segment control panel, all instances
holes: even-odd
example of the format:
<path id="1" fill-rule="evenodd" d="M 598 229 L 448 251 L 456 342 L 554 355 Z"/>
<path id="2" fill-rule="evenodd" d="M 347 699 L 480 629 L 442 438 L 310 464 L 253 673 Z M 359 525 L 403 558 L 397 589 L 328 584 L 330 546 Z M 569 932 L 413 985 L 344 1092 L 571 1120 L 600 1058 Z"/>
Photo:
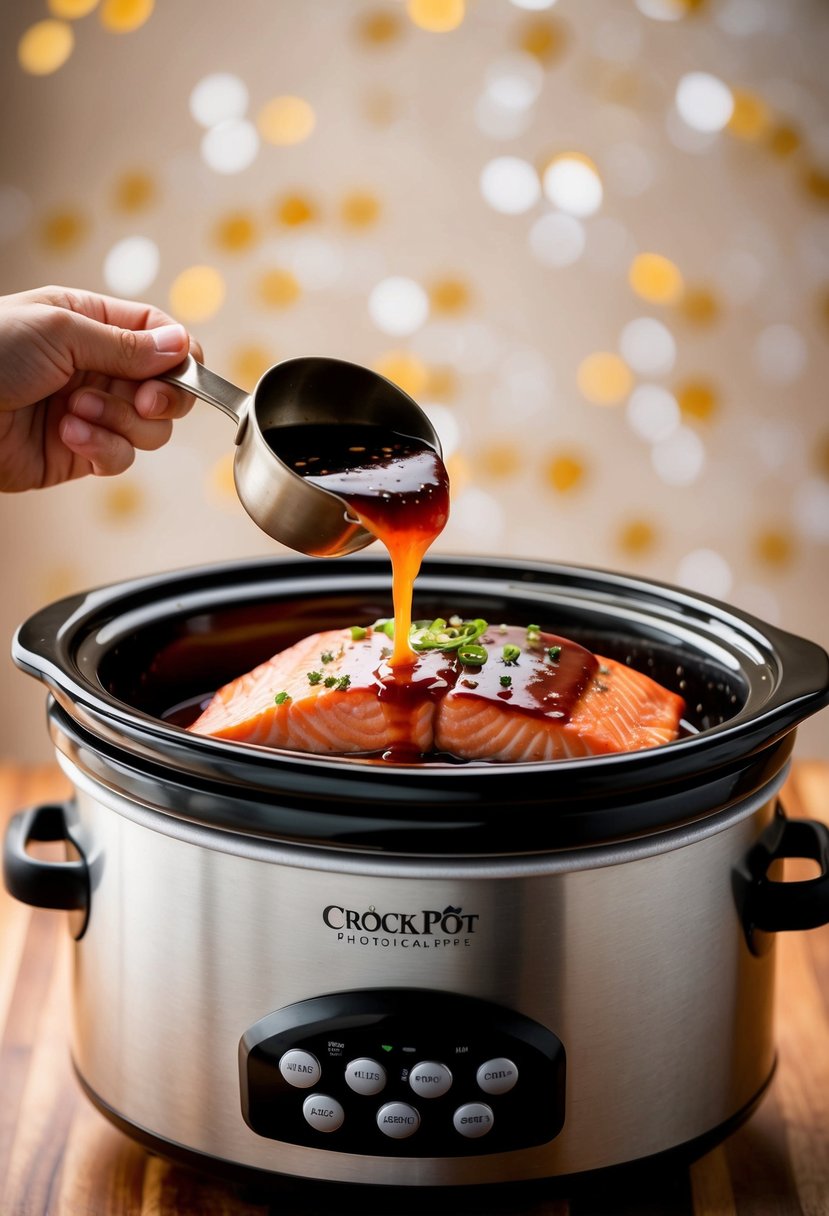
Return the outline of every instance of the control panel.
<path id="1" fill-rule="evenodd" d="M 545 1143 L 557 1136 L 564 1122 L 565 1052 L 560 1040 L 546 1027 L 516 1012 L 476 998 L 422 989 L 374 989 L 336 993 L 305 1000 L 268 1014 L 243 1034 L 239 1050 L 242 1113 L 248 1125 L 259 1135 L 288 1143 L 367 1155 L 414 1157 L 446 1157 L 501 1152 Z"/>

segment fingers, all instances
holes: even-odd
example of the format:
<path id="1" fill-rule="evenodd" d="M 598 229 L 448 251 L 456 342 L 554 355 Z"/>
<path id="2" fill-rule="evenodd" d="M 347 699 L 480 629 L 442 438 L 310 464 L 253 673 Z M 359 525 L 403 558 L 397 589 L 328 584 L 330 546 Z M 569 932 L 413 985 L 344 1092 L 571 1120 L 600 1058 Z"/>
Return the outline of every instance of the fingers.
<path id="1" fill-rule="evenodd" d="M 135 410 L 145 419 L 178 419 L 183 417 L 191 410 L 195 399 L 193 395 L 163 381 L 149 380 L 138 386 L 134 395 Z"/>
<path id="2" fill-rule="evenodd" d="M 61 420 L 59 431 L 62 440 L 69 449 L 89 462 L 97 475 L 112 475 L 122 472 L 133 463 L 136 449 L 149 451 L 158 449 L 169 440 L 173 424 L 167 419 L 147 419 L 140 416 L 131 403 L 107 393 L 82 389 L 73 394 L 69 400 L 70 413 Z"/>
<path id="3" fill-rule="evenodd" d="M 190 338 L 185 328 L 177 323 L 167 323 L 154 328 L 137 330 L 104 323 L 79 313 L 62 309 L 53 309 L 51 319 L 52 339 L 70 355 L 74 368 L 97 372 L 134 381 L 143 381 L 173 368 L 185 358 L 190 348 Z"/>

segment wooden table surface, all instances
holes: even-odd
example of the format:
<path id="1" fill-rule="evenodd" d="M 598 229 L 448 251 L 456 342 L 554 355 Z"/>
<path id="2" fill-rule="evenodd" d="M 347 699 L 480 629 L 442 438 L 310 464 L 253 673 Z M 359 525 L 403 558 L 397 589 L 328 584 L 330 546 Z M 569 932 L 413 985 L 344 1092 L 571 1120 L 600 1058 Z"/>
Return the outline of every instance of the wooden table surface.
<path id="1" fill-rule="evenodd" d="M 573 1189 L 487 1187 L 475 1193 L 398 1191 L 371 1192 L 280 1182 L 269 1193 L 240 1189 L 149 1154 L 109 1124 L 82 1096 L 70 1070 L 67 1042 L 69 939 L 62 914 L 25 907 L 0 890 L 0 1215 L 9 1216 L 334 1216 L 338 1213 L 495 1214 L 522 1216 L 829 1216 L 829 928 L 780 936 L 777 999 L 778 1070 L 768 1096 L 749 1123 L 690 1167 L 647 1171 Z M 25 769 L 0 763 L 0 828 L 15 809 L 65 795 L 65 782 L 56 769 Z M 784 793 L 788 813 L 829 820 L 829 764 L 800 763 Z"/>

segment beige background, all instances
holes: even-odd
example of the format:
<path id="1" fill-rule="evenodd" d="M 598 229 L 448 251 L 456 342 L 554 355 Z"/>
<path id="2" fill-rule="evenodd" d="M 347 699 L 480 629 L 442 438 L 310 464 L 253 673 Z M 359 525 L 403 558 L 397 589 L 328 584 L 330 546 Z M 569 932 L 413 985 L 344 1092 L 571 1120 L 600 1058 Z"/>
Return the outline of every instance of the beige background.
<path id="1" fill-rule="evenodd" d="M 108 0 L 72 25 L 75 49 L 58 71 L 34 76 L 18 63 L 18 42 L 28 27 L 48 16 L 46 0 L 19 0 L 0 9 L 2 124 L 0 171 L 0 292 L 55 282 L 105 291 L 104 258 L 126 236 L 150 237 L 160 252 L 159 270 L 138 294 L 177 311 L 203 342 L 210 367 L 249 386 L 269 361 L 318 352 L 371 364 L 400 379 L 432 413 L 452 452 L 453 514 L 438 549 L 574 560 L 697 586 L 829 646 L 829 414 L 827 410 L 829 295 L 829 121 L 826 84 L 829 12 L 818 0 L 638 0 L 563 0 L 536 13 L 504 0 L 470 1 L 457 28 L 437 33 L 418 27 L 418 7 L 337 0 L 165 0 L 148 16 L 149 0 Z M 160 454 L 141 454 L 129 474 L 0 500 L 1 636 L 8 641 L 20 620 L 51 598 L 104 582 L 183 565 L 276 551 L 235 501 L 228 477 L 231 425 L 207 405 L 198 405 Z M 540 261 L 538 219 L 558 209 L 544 194 L 517 214 L 501 214 L 481 194 L 481 172 L 495 157 L 518 157 L 541 175 L 552 158 L 566 152 L 589 158 L 603 185 L 601 207 L 562 226 L 571 245 Z M 216 71 L 234 74 L 250 91 L 245 119 L 273 140 L 299 137 L 296 119 L 268 125 L 267 102 L 288 95 L 305 99 L 314 128 L 296 144 L 263 141 L 251 165 L 234 174 L 205 165 L 188 99 L 197 83 Z M 21 760 L 46 756 L 42 688 L 0 660 L 0 750 Z M 731 88 L 737 106 L 726 128 L 704 135 L 680 116 L 674 96 L 681 78 L 701 70 Z M 411 334 L 389 335 L 369 312 L 371 290 L 390 275 L 410 278 L 427 292 L 430 314 Z M 628 388 L 661 385 L 682 408 L 679 429 L 661 443 L 632 421 Z M 668 258 L 682 279 L 668 302 L 644 298 L 630 284 L 631 263 L 648 251 Z M 624 326 L 653 317 L 673 336 L 677 353 L 656 372 L 645 371 L 651 345 L 625 346 Z M 219 274 L 225 295 L 211 315 L 203 290 L 191 298 L 178 276 L 195 265 Z M 802 728 L 798 754 L 829 756 L 826 714 Z M 665 467 L 704 455 L 704 464 L 685 485 L 665 479 Z M 431 0 L 437 10 L 460 9 L 459 0 Z"/>

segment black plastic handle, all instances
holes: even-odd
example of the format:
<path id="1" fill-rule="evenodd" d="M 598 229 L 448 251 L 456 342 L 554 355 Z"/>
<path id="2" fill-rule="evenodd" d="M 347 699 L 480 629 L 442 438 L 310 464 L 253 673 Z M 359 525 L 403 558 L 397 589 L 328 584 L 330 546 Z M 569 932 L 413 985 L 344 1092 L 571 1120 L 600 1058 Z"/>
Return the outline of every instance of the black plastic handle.
<path id="1" fill-rule="evenodd" d="M 3 874 L 5 885 L 10 894 L 22 902 L 36 907 L 84 912 L 88 910 L 90 885 L 87 863 L 71 834 L 65 804 L 43 804 L 17 813 L 8 824 L 3 847 Z M 80 854 L 80 860 L 53 861 L 39 859 L 29 854 L 27 847 L 30 841 L 66 841 Z"/>
<path id="2" fill-rule="evenodd" d="M 752 868 L 754 875 L 746 900 L 746 918 L 749 928 L 770 932 L 811 929 L 829 924 L 829 827 L 818 821 L 780 817 L 777 821 L 779 829 L 773 844 L 763 848 L 763 857 L 755 856 Z M 820 876 L 811 879 L 792 882 L 779 882 L 768 879 L 768 869 L 774 861 L 784 858 L 806 858 L 816 861 L 821 867 Z"/>

